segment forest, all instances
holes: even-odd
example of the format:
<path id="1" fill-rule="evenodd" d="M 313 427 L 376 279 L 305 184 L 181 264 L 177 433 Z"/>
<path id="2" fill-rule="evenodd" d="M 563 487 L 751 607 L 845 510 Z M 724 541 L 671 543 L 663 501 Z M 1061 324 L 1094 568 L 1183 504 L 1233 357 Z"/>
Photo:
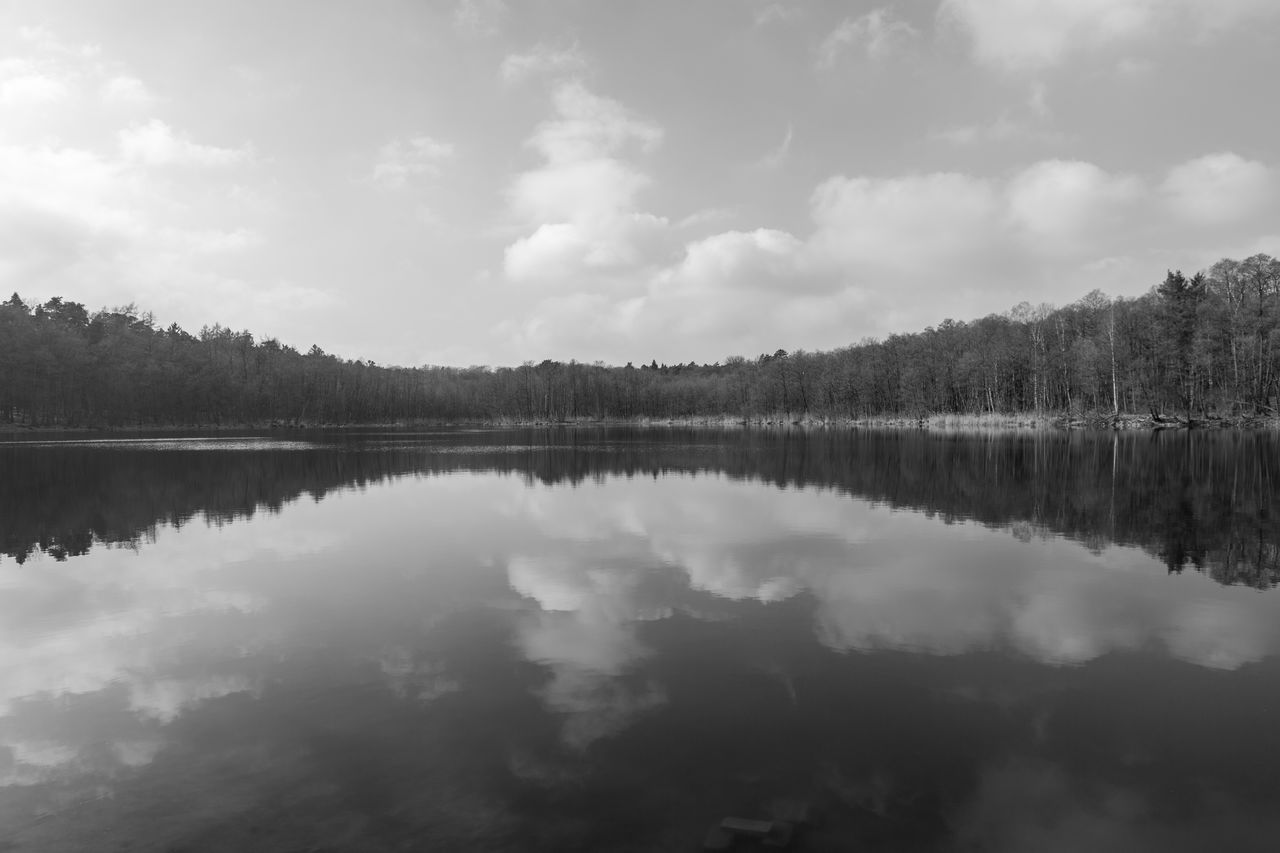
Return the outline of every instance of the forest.
<path id="1" fill-rule="evenodd" d="M 0 304 L 0 428 L 99 428 L 189 426 L 297 426 L 447 422 L 556 422 L 727 418 L 747 420 L 832 420 L 1030 413 L 1100 421 L 1126 413 L 1172 419 L 1234 422 L 1276 417 L 1280 388 L 1280 261 L 1261 253 L 1243 260 L 1225 259 L 1191 276 L 1172 271 L 1139 298 L 1111 298 L 1097 290 L 1064 307 L 1023 303 L 1007 312 L 862 342 L 828 352 L 780 351 L 751 358 L 735 356 L 713 364 L 649 364 L 617 366 L 546 360 L 514 367 L 399 367 L 337 357 L 313 345 L 308 352 L 216 324 L 191 333 L 174 324 L 164 328 L 133 306 L 88 312 L 83 304 L 56 296 L 32 305 L 16 294 Z"/>

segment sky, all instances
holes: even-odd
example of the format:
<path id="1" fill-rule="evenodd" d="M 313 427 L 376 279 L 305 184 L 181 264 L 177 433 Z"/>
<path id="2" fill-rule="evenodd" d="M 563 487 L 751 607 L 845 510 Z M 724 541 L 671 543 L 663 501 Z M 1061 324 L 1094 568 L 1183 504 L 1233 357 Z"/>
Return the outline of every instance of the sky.
<path id="1" fill-rule="evenodd" d="M 1115 297 L 1144 294 L 1170 269 L 1199 270 L 1224 257 L 1280 253 L 1280 118 L 1273 101 L 1280 70 L 1280 4 L 1272 0 L 913 0 L 906 2 L 495 0 L 324 2 L 8 0 L 0 9 L 0 290 L 37 303 L 57 294 L 94 310 L 131 304 L 193 332 L 216 322 L 294 346 L 387 364 L 514 365 L 529 361 L 712 363 L 734 355 L 825 349 L 1007 311 L 1019 302 L 1068 304 L 1097 289 Z"/>

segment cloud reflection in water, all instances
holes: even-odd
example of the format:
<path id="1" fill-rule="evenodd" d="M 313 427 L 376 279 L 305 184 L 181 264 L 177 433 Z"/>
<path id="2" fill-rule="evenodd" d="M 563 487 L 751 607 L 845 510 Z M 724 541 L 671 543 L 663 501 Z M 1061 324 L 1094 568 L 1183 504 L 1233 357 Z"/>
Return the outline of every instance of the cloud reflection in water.
<path id="1" fill-rule="evenodd" d="M 598 634 L 599 654 L 616 656 L 606 671 L 637 654 L 622 626 L 694 605 L 700 592 L 735 601 L 777 602 L 804 593 L 815 601 L 815 629 L 824 643 L 841 650 L 899 648 L 946 655 L 1003 647 L 1048 664 L 1079 664 L 1115 651 L 1161 648 L 1174 657 L 1208 667 L 1234 668 L 1276 652 L 1280 635 L 1268 597 L 1248 588 L 1218 586 L 1199 577 L 1168 576 L 1160 563 L 1136 548 L 1110 546 L 1093 552 L 1078 542 L 1052 537 L 1026 538 L 967 522 L 944 524 L 916 513 L 897 511 L 827 491 L 769 489 L 721 477 L 612 480 L 571 489 L 532 489 L 507 502 L 507 510 L 534 522 L 543 540 L 535 544 L 539 558 L 517 553 L 507 560 L 511 587 L 546 611 L 579 614 L 583 634 Z M 684 577 L 685 589 L 665 588 L 669 598 L 656 600 L 636 578 L 673 568 Z"/>

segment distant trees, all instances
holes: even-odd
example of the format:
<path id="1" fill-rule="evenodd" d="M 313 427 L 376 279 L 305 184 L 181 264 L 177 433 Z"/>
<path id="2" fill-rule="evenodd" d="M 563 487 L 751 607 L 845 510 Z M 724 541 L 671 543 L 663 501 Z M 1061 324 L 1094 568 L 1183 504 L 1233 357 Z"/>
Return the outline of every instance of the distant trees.
<path id="1" fill-rule="evenodd" d="M 990 412 L 1160 412 L 1275 415 L 1280 391 L 1280 262 L 1265 254 L 1241 260 L 1225 259 L 1190 278 L 1178 270 L 1138 299 L 1112 299 L 1097 291 L 1064 308 L 1024 303 L 1007 312 L 966 322 L 949 320 L 921 332 L 867 341 L 829 352 L 777 351 L 751 359 L 736 356 L 715 364 L 644 364 L 621 367 L 546 360 L 514 367 L 382 367 L 369 361 L 343 360 L 313 345 L 307 352 L 216 324 L 191 335 L 176 325 L 161 328 L 132 305 L 89 313 L 83 305 L 56 296 L 34 307 L 15 294 L 0 304 L 0 423 L 52 426 L 383 423 L 406 420 L 539 421 L 725 416 L 758 417 L 858 417 Z"/>

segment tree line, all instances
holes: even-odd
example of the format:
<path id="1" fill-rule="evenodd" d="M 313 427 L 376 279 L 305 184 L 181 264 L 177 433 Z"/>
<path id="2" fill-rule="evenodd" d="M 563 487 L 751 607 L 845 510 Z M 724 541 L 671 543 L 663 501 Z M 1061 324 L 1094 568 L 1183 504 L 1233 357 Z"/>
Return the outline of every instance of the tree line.
<path id="1" fill-rule="evenodd" d="M 720 417 L 849 419 L 983 413 L 1148 413 L 1232 417 L 1277 414 L 1280 380 L 1280 261 L 1262 253 L 1242 260 L 1225 259 L 1189 277 L 1178 270 L 1137 298 L 1111 298 L 1097 291 L 1065 307 L 1025 304 L 969 322 L 949 320 L 918 333 L 897 334 L 825 352 L 778 352 L 708 364 L 650 364 L 615 366 L 546 360 L 514 367 L 396 367 L 337 357 L 313 345 L 308 352 L 216 324 L 192 334 L 174 324 L 163 328 L 133 306 L 88 312 L 82 304 L 56 297 L 31 306 L 16 294 L 0 305 L 0 424 L 79 427 L 387 423 L 409 421 L 551 421 Z"/>

